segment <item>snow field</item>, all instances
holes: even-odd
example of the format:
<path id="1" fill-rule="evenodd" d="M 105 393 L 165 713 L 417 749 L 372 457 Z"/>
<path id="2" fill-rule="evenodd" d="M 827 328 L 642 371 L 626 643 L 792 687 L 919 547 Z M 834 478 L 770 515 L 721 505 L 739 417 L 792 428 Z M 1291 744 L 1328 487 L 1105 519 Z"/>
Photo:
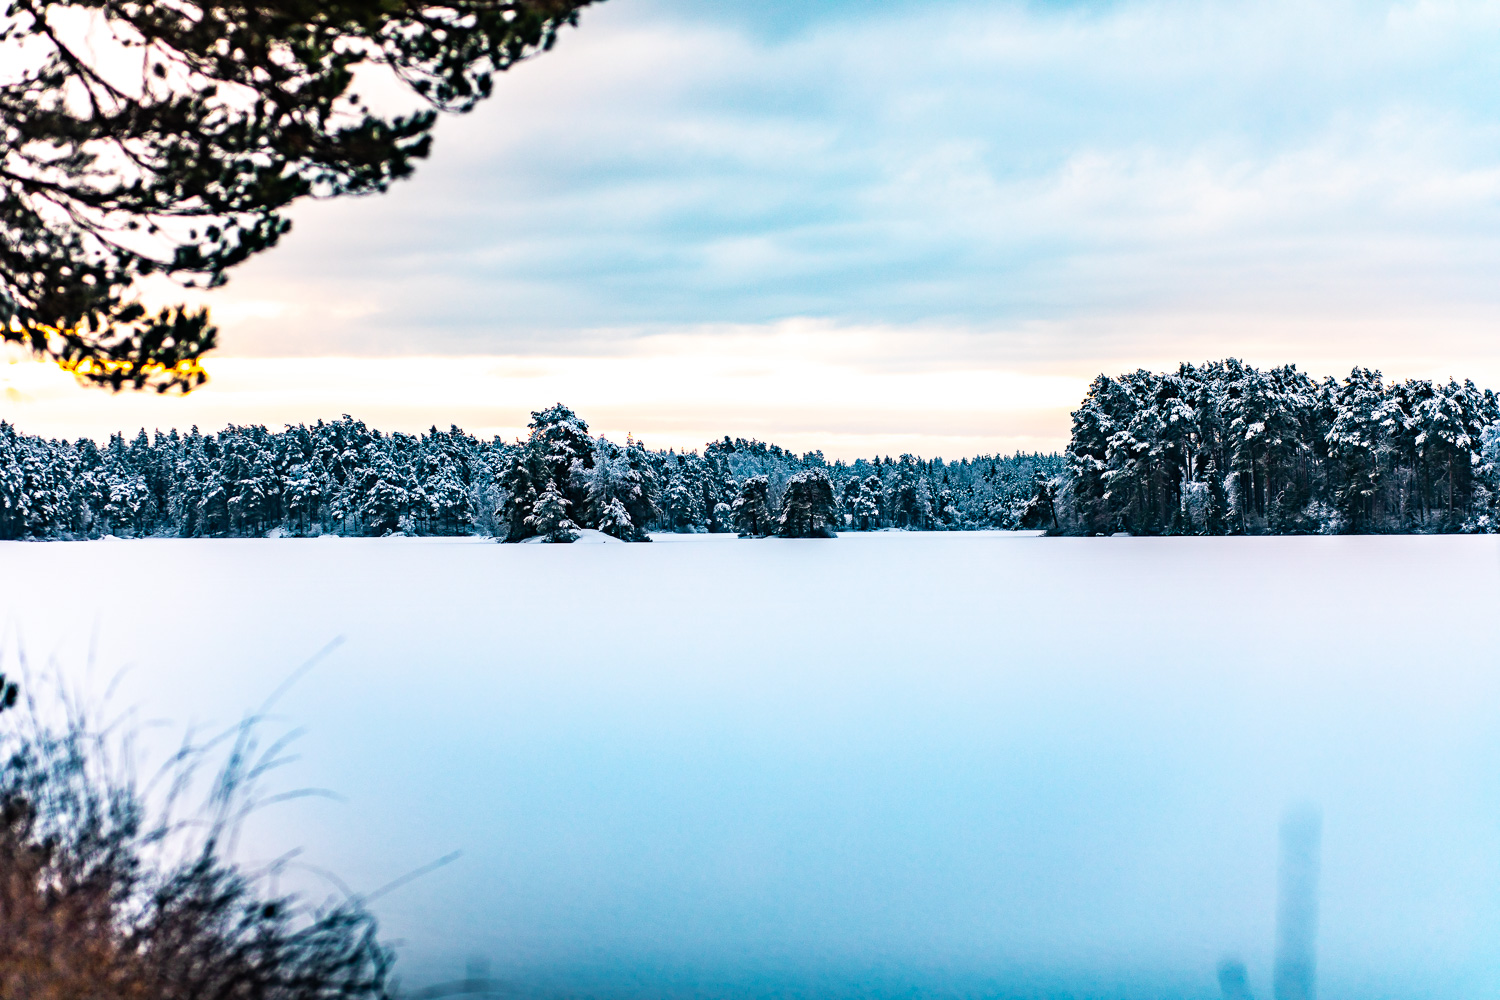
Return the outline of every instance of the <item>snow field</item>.
<path id="1" fill-rule="evenodd" d="M 278 725 L 307 728 L 283 783 L 333 788 L 344 800 L 291 802 L 257 817 L 246 851 L 269 858 L 292 845 L 363 892 L 456 849 L 463 857 L 376 903 L 410 985 L 457 977 L 468 958 L 484 957 L 494 974 L 535 990 L 625 996 L 820 996 L 952 991 L 1004 995 L 1215 997 L 1214 965 L 1231 953 L 1245 959 L 1256 995 L 1269 996 L 1277 822 L 1287 805 L 1312 800 L 1324 810 L 1319 996 L 1462 998 L 1500 988 L 1500 683 L 1496 665 L 1500 546 L 1489 537 L 1044 539 L 1016 535 L 881 533 L 802 542 L 682 535 L 657 545 L 502 546 L 471 539 L 178 540 L 0 543 L 5 669 L 24 651 L 38 686 L 48 663 L 99 691 L 127 666 L 111 705 L 140 705 L 140 717 L 211 726 L 232 723 L 334 636 L 345 640 L 277 705 Z"/>

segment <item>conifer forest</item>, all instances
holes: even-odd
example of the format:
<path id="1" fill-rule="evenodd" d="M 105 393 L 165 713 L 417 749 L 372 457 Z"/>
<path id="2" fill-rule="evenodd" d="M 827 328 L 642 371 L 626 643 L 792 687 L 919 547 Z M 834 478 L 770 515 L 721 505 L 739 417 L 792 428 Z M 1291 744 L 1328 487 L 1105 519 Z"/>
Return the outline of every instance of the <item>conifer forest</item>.
<path id="1" fill-rule="evenodd" d="M 1019 527 L 1038 482 L 1062 475 L 1064 462 L 1056 454 L 988 457 L 948 463 L 905 455 L 844 463 L 743 439 L 712 441 L 701 453 L 652 450 L 629 438 L 623 444 L 590 435 L 586 422 L 562 404 L 535 412 L 526 441 L 480 440 L 456 428 L 417 435 L 379 432 L 350 417 L 274 431 L 261 426 L 232 426 L 220 432 L 116 435 L 102 446 L 88 439 L 69 442 L 24 435 L 0 422 L 0 538 L 223 537 L 338 535 L 490 535 L 508 541 L 572 541 L 579 529 L 595 529 L 626 541 L 647 541 L 647 532 L 736 532 L 746 535 L 824 536 L 839 529 Z"/>
<path id="2" fill-rule="evenodd" d="M 725 437 L 697 451 L 652 450 L 631 438 L 621 443 L 590 435 L 587 422 L 561 404 L 533 413 L 525 441 L 481 440 L 456 428 L 417 435 L 379 432 L 350 417 L 274 431 L 261 426 L 114 436 L 107 442 L 44 440 L 0 422 L 0 538 L 351 536 L 480 534 L 508 541 L 571 541 L 588 528 L 628 541 L 647 541 L 649 532 L 731 532 L 746 536 L 823 537 L 840 530 L 1044 529 L 1055 534 L 1269 534 L 1493 531 L 1500 522 L 1500 401 L 1471 382 L 1383 381 L 1380 373 L 1356 368 L 1345 380 L 1317 380 L 1289 365 L 1263 371 L 1232 359 L 1160 373 L 1143 371 L 1096 379 L 1073 417 L 1067 452 L 928 461 L 911 455 L 830 462 L 819 451 L 798 455 L 770 443 Z"/>
<path id="3" fill-rule="evenodd" d="M 1069 533 L 1245 534 L 1494 532 L 1500 488 L 1500 404 L 1492 390 L 1478 390 L 1472 382 L 1383 381 L 1380 373 L 1356 367 L 1345 380 L 1316 380 L 1290 365 L 1263 371 L 1231 359 L 1164 373 L 1138 371 L 1115 378 L 1097 377 L 1073 418 L 1066 473 L 1038 503 L 1055 502 L 1058 523 Z"/>

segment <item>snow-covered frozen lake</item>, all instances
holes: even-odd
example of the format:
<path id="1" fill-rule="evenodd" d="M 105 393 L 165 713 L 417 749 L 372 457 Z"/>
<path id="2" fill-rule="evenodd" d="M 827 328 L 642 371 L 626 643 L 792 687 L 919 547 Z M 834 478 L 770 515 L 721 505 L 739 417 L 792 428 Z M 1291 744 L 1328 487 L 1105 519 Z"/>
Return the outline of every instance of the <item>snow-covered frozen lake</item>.
<path id="1" fill-rule="evenodd" d="M 1324 816 L 1319 962 L 1320 998 L 1471 998 L 1500 992 L 1500 541 L 1486 537 L 1043 539 L 1009 534 L 879 534 L 800 543 L 701 537 L 650 545 L 504 546 L 472 540 L 172 540 L 0 544 L 5 667 L 25 648 L 35 675 L 51 657 L 68 676 L 82 676 L 92 653 L 96 688 L 129 664 L 115 700 L 182 723 L 230 724 L 334 636 L 347 640 L 282 700 L 280 717 L 307 730 L 283 783 L 334 788 L 345 801 L 300 800 L 260 816 L 252 844 L 264 853 L 305 844 L 305 857 L 366 891 L 455 849 L 462 858 L 377 901 L 409 988 L 461 977 L 474 959 L 526 996 L 916 996 L 1216 997 L 1219 960 L 1243 958 L 1255 997 L 1270 997 L 1278 822 L 1289 804 L 1316 802 Z"/>

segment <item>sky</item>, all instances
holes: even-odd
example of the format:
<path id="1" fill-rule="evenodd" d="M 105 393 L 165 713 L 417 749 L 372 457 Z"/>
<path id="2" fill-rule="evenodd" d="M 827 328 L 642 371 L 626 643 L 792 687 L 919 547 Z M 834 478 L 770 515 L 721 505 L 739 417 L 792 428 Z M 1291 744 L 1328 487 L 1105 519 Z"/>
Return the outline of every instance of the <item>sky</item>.
<path id="1" fill-rule="evenodd" d="M 101 435 L 122 428 L 306 421 L 347 412 L 389 430 L 456 424 L 483 435 L 523 433 L 529 411 L 563 400 L 601 432 L 687 448 L 728 432 L 840 456 L 909 452 L 931 457 L 1064 447 L 1072 410 L 1095 375 L 1231 356 L 1338 377 L 1358 363 L 1397 377 L 1457 377 L 1500 388 L 1500 281 L 1500 6 L 1474 2 L 1080 2 L 607 0 L 549 53 L 510 72 L 479 111 L 440 123 L 432 158 L 384 197 L 298 205 L 292 234 L 207 298 L 222 332 L 209 386 L 184 400 L 105 395 L 13 354 L 0 369 L 0 417 L 36 433 Z"/>

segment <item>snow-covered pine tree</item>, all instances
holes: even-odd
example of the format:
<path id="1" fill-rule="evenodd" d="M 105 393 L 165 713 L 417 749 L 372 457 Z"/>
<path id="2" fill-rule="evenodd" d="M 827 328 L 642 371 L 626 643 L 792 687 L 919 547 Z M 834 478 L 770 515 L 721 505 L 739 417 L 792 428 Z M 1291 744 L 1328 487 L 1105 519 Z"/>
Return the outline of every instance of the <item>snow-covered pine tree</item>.
<path id="1" fill-rule="evenodd" d="M 777 523 L 777 535 L 787 538 L 835 538 L 836 505 L 831 481 L 820 468 L 802 470 L 789 478 L 783 496 L 782 511 Z"/>
<path id="2" fill-rule="evenodd" d="M 595 443 L 592 468 L 580 470 L 578 474 L 585 484 L 588 507 L 591 519 L 601 531 L 626 541 L 649 541 L 644 528 L 656 514 L 655 507 L 647 497 L 648 488 L 642 472 L 633 466 L 630 451 L 637 448 L 631 438 L 624 449 L 600 436 Z M 644 521 L 637 521 L 637 514 L 644 516 Z"/>
<path id="3" fill-rule="evenodd" d="M 660 500 L 662 478 L 652 454 L 638 441 L 628 434 L 625 449 L 625 459 L 630 471 L 628 479 L 629 489 L 620 491 L 620 498 L 626 507 L 637 530 L 635 541 L 650 541 L 645 534 L 652 522 L 661 517 Z"/>
<path id="4" fill-rule="evenodd" d="M 453 535 L 467 533 L 472 524 L 471 496 L 461 477 L 457 463 L 435 450 L 428 450 L 421 458 L 422 473 L 419 488 L 427 531 L 439 535 Z"/>
<path id="5" fill-rule="evenodd" d="M 536 533 L 530 525 L 538 495 L 537 481 L 527 449 L 522 445 L 505 446 L 505 452 L 499 463 L 495 484 L 503 499 L 495 515 L 505 532 L 502 540 L 506 542 L 520 542 Z"/>
<path id="6" fill-rule="evenodd" d="M 299 463 L 288 470 L 282 492 L 288 529 L 295 535 L 302 536 L 310 533 L 322 499 L 320 484 L 311 463 Z"/>
<path id="7" fill-rule="evenodd" d="M 881 526 L 883 518 L 882 504 L 884 492 L 883 483 L 879 475 L 872 474 L 864 480 L 864 487 L 859 499 L 857 508 L 853 513 L 864 529 L 873 529 Z"/>
<path id="8" fill-rule="evenodd" d="M 704 509 L 703 494 L 696 470 L 685 460 L 686 456 L 678 456 L 669 476 L 663 502 L 664 513 L 669 531 L 684 533 L 700 532 L 707 529 L 707 513 Z"/>
<path id="9" fill-rule="evenodd" d="M 0 541 L 26 537 L 28 517 L 28 502 L 22 452 L 24 442 L 9 423 L 0 420 Z"/>
<path id="10" fill-rule="evenodd" d="M 1484 426 L 1480 436 L 1481 442 L 1479 460 L 1474 467 L 1475 493 L 1470 505 L 1469 515 L 1462 527 L 1463 531 L 1470 533 L 1500 533 L 1500 421 Z"/>
<path id="11" fill-rule="evenodd" d="M 739 494 L 731 505 L 731 520 L 740 537 L 765 537 L 775 531 L 775 524 L 769 508 L 769 483 L 766 475 L 752 476 L 741 483 Z"/>
<path id="12" fill-rule="evenodd" d="M 540 468 L 533 467 L 538 480 L 547 478 L 555 482 L 561 495 L 569 501 L 572 510 L 582 518 L 588 513 L 588 500 L 585 474 L 593 465 L 594 442 L 588 432 L 588 424 L 560 402 L 543 410 L 532 412 L 526 448 L 533 462 L 540 462 Z"/>
<path id="13" fill-rule="evenodd" d="M 569 518 L 567 512 L 571 502 L 564 497 L 554 480 L 549 480 L 542 494 L 536 499 L 533 514 L 527 518 L 527 523 L 535 533 L 542 536 L 548 543 L 568 543 L 578 540 L 578 526 Z"/>
<path id="14" fill-rule="evenodd" d="M 1368 530 L 1377 517 L 1376 500 L 1391 458 L 1406 427 L 1406 419 L 1398 403 L 1383 386 L 1380 372 L 1356 367 L 1336 390 L 1332 400 L 1334 418 L 1324 434 L 1324 446 L 1331 464 L 1328 472 L 1334 488 L 1328 498 L 1354 532 Z"/>
<path id="15" fill-rule="evenodd" d="M 625 541 L 635 540 L 637 530 L 626 507 L 618 497 L 612 497 L 603 504 L 599 512 L 597 522 L 599 531 Z"/>
<path id="16" fill-rule="evenodd" d="M 863 490 L 863 481 L 859 476 L 853 475 L 842 486 L 840 498 L 844 525 L 855 530 L 868 530 L 869 524 L 859 522 L 858 511 Z"/>
<path id="17" fill-rule="evenodd" d="M 1462 385 L 1450 379 L 1447 385 L 1431 385 L 1411 414 L 1416 450 L 1434 487 L 1433 507 L 1442 507 L 1441 525 L 1444 530 L 1455 530 L 1462 520 L 1470 498 L 1476 456 L 1481 451 L 1483 427 L 1495 420 L 1493 395 L 1487 405 L 1484 397 L 1470 381 Z"/>
<path id="18" fill-rule="evenodd" d="M 1020 524 L 1022 528 L 1034 530 L 1041 529 L 1060 533 L 1061 528 L 1057 511 L 1057 491 L 1055 486 L 1039 468 L 1034 473 L 1032 498 L 1021 513 Z"/>
<path id="19" fill-rule="evenodd" d="M 378 537 L 398 532 L 407 533 L 414 501 L 414 483 L 409 474 L 396 463 L 385 449 L 371 446 L 369 474 L 363 502 L 358 512 L 365 524 L 365 532 Z"/>

